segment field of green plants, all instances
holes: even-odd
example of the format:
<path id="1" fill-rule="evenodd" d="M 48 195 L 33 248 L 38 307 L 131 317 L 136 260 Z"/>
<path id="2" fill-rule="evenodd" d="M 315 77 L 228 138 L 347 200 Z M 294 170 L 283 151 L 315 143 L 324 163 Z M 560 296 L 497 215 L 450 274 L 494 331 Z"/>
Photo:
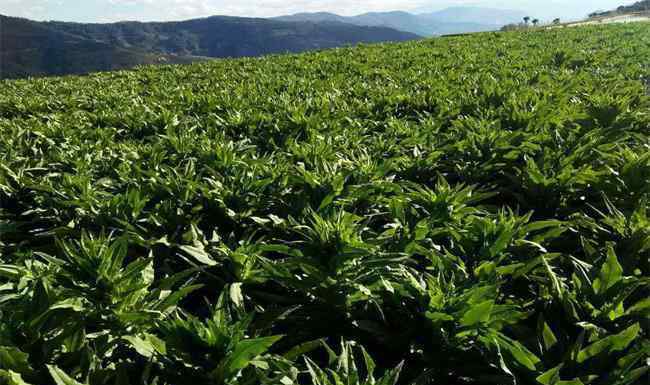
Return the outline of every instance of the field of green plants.
<path id="1" fill-rule="evenodd" d="M 624 385 L 647 384 L 649 372 L 650 282 L 650 29 L 642 24 L 476 35 L 252 59 L 229 60 L 73 77 L 0 82 L 0 385 L 206 385 L 415 385 L 438 384 Z"/>

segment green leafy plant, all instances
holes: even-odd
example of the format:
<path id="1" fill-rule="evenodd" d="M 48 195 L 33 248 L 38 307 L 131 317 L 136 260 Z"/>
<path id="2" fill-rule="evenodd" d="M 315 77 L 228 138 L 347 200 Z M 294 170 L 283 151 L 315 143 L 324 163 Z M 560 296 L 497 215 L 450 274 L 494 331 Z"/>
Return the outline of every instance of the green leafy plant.
<path id="1" fill-rule="evenodd" d="M 638 385 L 648 377 L 650 224 L 648 220 L 650 99 L 647 88 L 650 33 L 645 26 L 632 24 L 481 34 L 288 55 L 197 63 L 189 66 L 142 67 L 135 70 L 74 77 L 5 81 L 0 88 L 0 384 L 23 385 L 164 385 L 191 384 L 334 385 L 517 384 L 534 385 Z"/>

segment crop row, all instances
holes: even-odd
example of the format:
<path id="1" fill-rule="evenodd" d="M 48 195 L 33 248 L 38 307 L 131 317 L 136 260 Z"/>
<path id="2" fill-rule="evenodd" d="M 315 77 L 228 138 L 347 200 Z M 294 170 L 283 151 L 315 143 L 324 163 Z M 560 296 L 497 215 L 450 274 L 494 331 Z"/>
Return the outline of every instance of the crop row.
<path id="1" fill-rule="evenodd" d="M 0 384 L 159 384 L 285 384 L 337 385 L 454 384 L 635 385 L 647 380 L 650 253 L 650 221 L 647 216 L 650 191 L 650 31 L 641 24 L 542 31 L 484 34 L 252 59 L 225 60 L 182 66 L 144 67 L 136 71 L 0 82 Z"/>

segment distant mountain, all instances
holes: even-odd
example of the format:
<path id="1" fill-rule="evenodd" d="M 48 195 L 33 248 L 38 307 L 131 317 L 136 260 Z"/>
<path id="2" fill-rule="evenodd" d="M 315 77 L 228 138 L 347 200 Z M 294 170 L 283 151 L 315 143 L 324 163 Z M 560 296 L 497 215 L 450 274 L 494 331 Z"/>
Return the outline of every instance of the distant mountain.
<path id="1" fill-rule="evenodd" d="M 277 17 L 273 20 L 300 22 L 306 21 L 320 23 L 345 23 L 358 26 L 386 27 L 408 32 L 423 36 L 431 36 L 440 34 L 440 29 L 438 25 L 434 25 L 427 21 L 419 18 L 419 16 L 404 12 L 394 11 L 396 12 L 375 12 L 346 17 L 330 13 L 302 13 L 291 15 Z"/>
<path id="2" fill-rule="evenodd" d="M 474 7 L 454 7 L 435 12 L 415 14 L 400 11 L 386 12 L 374 12 L 353 16 L 342 16 L 330 13 L 302 13 L 274 18 L 274 20 L 287 21 L 307 21 L 321 23 L 330 22 L 347 23 L 359 26 L 383 26 L 424 36 L 432 36 L 450 34 L 497 30 L 504 25 L 515 22 L 521 21 L 525 14 L 519 11 L 502 10 Z"/>
<path id="3" fill-rule="evenodd" d="M 486 8 L 478 7 L 471 7 L 450 7 L 436 12 L 421 14 L 430 20 L 443 22 L 466 23 L 470 23 L 488 25 L 496 25 L 500 26 L 521 21 L 527 14 L 522 11 Z"/>
<path id="4" fill-rule="evenodd" d="M 643 0 L 630 5 L 624 6 L 619 6 L 616 10 L 606 11 L 597 11 L 589 15 L 591 17 L 606 16 L 620 14 L 638 13 L 639 12 L 650 13 L 650 0 Z"/>
<path id="5" fill-rule="evenodd" d="M 333 13 L 325 12 L 315 12 L 311 13 L 305 12 L 303 13 L 298 13 L 284 16 L 274 17 L 272 19 L 280 21 L 297 22 L 305 21 L 318 23 L 325 22 L 335 22 L 350 23 L 355 17 L 347 17 L 338 15 Z"/>
<path id="6" fill-rule="evenodd" d="M 578 1 L 556 0 L 502 0 L 498 1 L 478 0 L 465 1 L 465 2 L 474 4 L 470 6 L 462 5 L 455 5 L 451 8 L 478 8 L 482 10 L 488 10 L 484 15 L 489 17 L 489 10 L 495 8 L 501 14 L 506 14 L 511 13 L 515 16 L 528 16 L 542 20 L 549 21 L 559 17 L 563 20 L 570 20 L 581 19 L 586 16 L 590 12 L 597 9 L 607 9 L 606 4 L 611 4 L 612 0 L 586 0 Z M 422 5 L 412 11 L 412 13 L 421 14 L 438 13 L 441 8 L 440 3 L 449 4 L 454 2 L 451 0 L 422 0 L 418 2 Z M 513 20 L 506 23 L 509 24 L 521 21 L 519 20 Z M 624 2 L 626 0 L 617 0 Z M 488 3 L 495 4 L 491 6 Z"/>
<path id="7" fill-rule="evenodd" d="M 0 15 L 0 78 L 10 78 L 34 75 L 50 75 L 75 74 L 132 67 L 141 64 L 188 62 L 207 58 L 254 56 L 276 53 L 297 52 L 355 44 L 419 39 L 417 35 L 384 27 L 359 26 L 342 23 L 320 23 L 300 21 L 283 22 L 275 20 L 218 16 L 179 22 L 151 23 L 129 22 L 106 24 L 90 24 L 55 22 L 38 22 Z"/>

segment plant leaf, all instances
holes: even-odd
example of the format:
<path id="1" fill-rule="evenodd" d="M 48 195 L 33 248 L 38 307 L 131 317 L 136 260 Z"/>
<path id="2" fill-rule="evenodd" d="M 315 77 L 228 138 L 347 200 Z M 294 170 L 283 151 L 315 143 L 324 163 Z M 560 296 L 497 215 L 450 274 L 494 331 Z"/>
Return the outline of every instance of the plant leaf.
<path id="1" fill-rule="evenodd" d="M 637 337 L 641 329 L 639 324 L 637 323 L 618 334 L 609 336 L 593 343 L 580 351 L 577 357 L 577 362 L 581 363 L 591 358 L 604 352 L 610 353 L 623 350 L 628 347 L 631 342 Z"/>
<path id="2" fill-rule="evenodd" d="M 230 378 L 242 369 L 246 368 L 250 364 L 252 359 L 264 353 L 275 343 L 283 337 L 281 336 L 269 336 L 271 337 L 266 337 L 244 340 L 238 343 L 230 354 L 223 360 L 219 366 L 212 374 L 219 380 L 226 380 Z"/>
<path id="3" fill-rule="evenodd" d="M 619 281 L 622 277 L 623 269 L 619 263 L 612 245 L 610 243 L 607 250 L 607 258 L 601 269 L 599 276 L 594 280 L 593 285 L 594 291 L 597 293 L 602 293 L 606 291 Z"/>
<path id="4" fill-rule="evenodd" d="M 47 365 L 48 370 L 53 379 L 57 385 L 86 385 L 76 381 L 59 368 L 53 365 Z"/>

